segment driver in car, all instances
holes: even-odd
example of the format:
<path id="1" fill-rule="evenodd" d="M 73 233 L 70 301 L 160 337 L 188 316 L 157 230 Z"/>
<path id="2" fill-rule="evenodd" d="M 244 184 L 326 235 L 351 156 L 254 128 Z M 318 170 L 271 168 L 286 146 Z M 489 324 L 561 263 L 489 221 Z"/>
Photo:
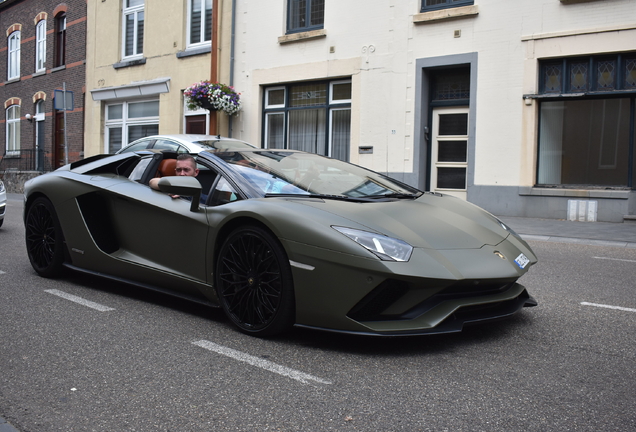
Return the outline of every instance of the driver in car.
<path id="1" fill-rule="evenodd" d="M 191 176 L 195 177 L 200 173 L 195 160 L 194 157 L 188 154 L 179 154 L 177 158 L 175 171 L 177 176 Z M 160 190 L 158 184 L 161 177 L 154 177 L 149 182 L 149 186 L 153 189 Z M 202 193 L 201 197 L 200 202 L 205 202 L 207 198 L 207 195 Z M 179 198 L 180 195 L 169 195 L 173 198 Z"/>

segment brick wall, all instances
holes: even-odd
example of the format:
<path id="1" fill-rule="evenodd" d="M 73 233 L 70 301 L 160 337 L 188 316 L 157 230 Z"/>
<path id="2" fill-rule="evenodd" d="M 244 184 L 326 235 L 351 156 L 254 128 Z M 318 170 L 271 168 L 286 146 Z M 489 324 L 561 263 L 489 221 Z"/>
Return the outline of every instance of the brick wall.
<path id="1" fill-rule="evenodd" d="M 85 81 L 86 0 L 66 0 L 62 3 L 57 0 L 8 0 L 0 4 L 0 158 L 0 171 L 24 169 L 24 161 L 18 161 L 14 158 L 5 156 L 6 146 L 6 108 L 18 100 L 20 107 L 20 149 L 31 153 L 36 145 L 36 122 L 27 120 L 25 115 L 36 115 L 35 101 L 44 100 L 44 137 L 42 141 L 45 160 L 40 169 L 52 169 L 64 160 L 62 153 L 55 161 L 55 118 L 63 113 L 54 109 L 54 91 L 62 89 L 65 82 L 67 91 L 74 92 L 74 109 L 67 112 L 67 140 L 69 152 L 68 157 L 69 163 L 83 157 L 84 103 Z M 21 28 L 20 79 L 7 81 L 8 49 L 7 44 L 8 32 L 13 30 L 16 23 Z M 65 64 L 60 67 L 54 67 L 54 55 L 56 50 L 55 13 L 66 12 L 66 47 Z M 36 73 L 36 26 L 41 18 L 46 18 L 46 50 L 45 71 Z"/>

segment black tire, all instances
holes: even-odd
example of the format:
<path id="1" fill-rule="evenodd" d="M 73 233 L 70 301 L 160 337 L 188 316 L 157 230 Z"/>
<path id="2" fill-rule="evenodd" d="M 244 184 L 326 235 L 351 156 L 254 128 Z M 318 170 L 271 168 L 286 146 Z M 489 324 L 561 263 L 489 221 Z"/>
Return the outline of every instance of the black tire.
<path id="1" fill-rule="evenodd" d="M 28 256 L 32 266 L 39 275 L 44 277 L 51 278 L 59 276 L 63 273 L 64 251 L 64 240 L 58 217 L 52 204 L 47 198 L 39 197 L 29 206 L 26 216 L 25 223 L 25 237 Z"/>
<path id="2" fill-rule="evenodd" d="M 293 283 L 289 262 L 283 247 L 269 231 L 255 226 L 237 228 L 227 237 L 219 251 L 216 267 L 216 290 L 221 305 L 228 318 L 244 333 L 256 336 L 272 336 L 287 331 L 295 322 L 295 301 Z"/>

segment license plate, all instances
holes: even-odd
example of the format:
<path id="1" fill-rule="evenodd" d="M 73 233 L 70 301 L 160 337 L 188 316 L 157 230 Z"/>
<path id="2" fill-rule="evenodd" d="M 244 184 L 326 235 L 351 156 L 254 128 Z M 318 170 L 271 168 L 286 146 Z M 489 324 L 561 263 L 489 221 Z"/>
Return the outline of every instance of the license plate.
<path id="1" fill-rule="evenodd" d="M 518 257 L 514 260 L 517 265 L 522 269 L 523 269 L 527 266 L 530 261 L 522 252 Z"/>

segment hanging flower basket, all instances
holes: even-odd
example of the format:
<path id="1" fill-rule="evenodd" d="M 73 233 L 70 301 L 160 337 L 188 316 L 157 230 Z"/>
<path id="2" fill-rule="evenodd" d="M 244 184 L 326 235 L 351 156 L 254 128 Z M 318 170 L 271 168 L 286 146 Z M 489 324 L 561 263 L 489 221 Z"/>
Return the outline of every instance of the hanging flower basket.
<path id="1" fill-rule="evenodd" d="M 240 96 L 232 87 L 219 83 L 213 83 L 209 81 L 201 81 L 190 86 L 184 90 L 184 94 L 188 108 L 194 110 L 200 108 L 207 109 L 211 111 L 222 111 L 229 115 L 237 114 L 241 107 Z"/>

